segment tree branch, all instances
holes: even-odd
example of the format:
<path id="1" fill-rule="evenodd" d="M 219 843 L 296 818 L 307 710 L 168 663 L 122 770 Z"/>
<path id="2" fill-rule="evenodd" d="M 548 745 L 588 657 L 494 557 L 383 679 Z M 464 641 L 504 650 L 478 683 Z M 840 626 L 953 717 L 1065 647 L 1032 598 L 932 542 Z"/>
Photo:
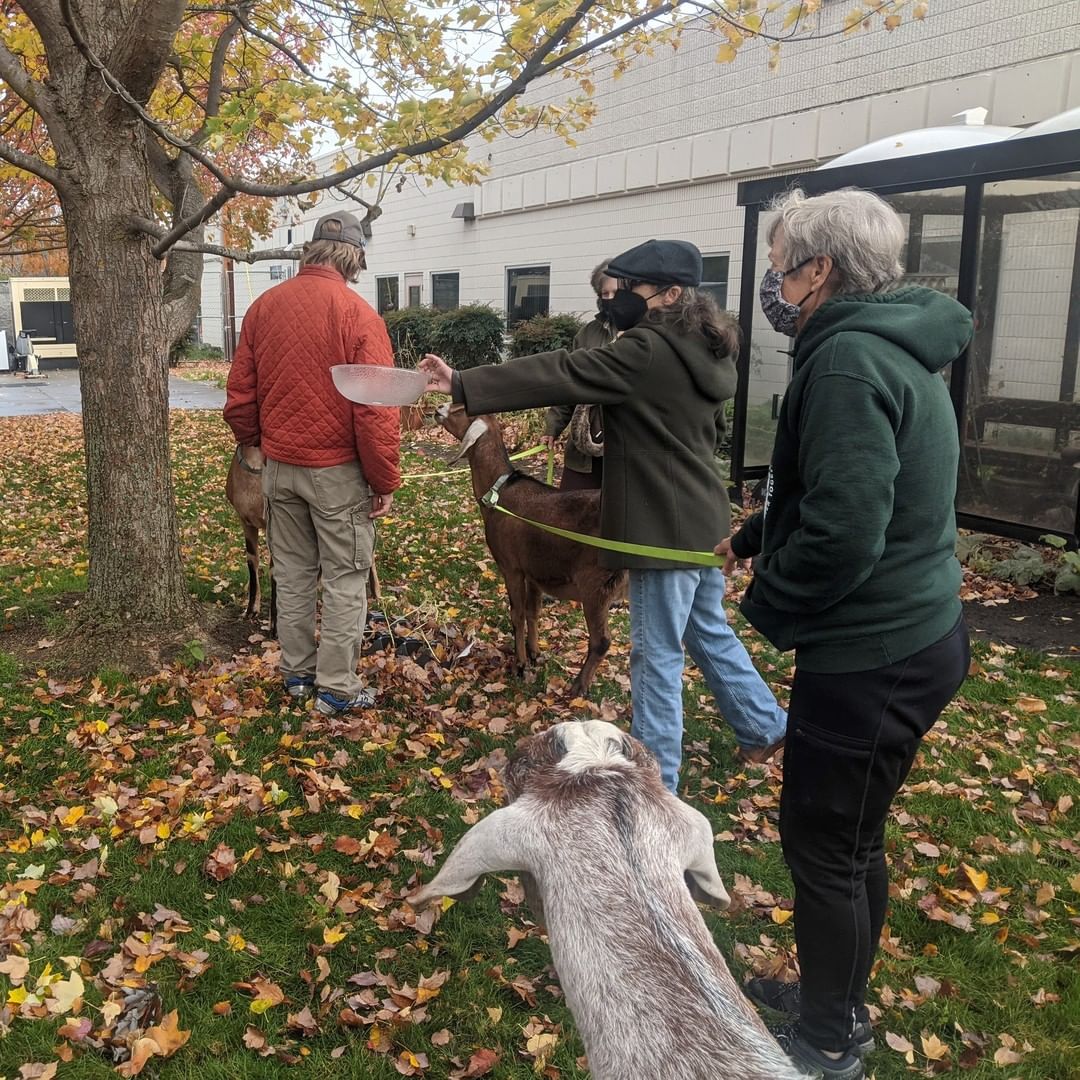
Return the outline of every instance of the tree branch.
<path id="1" fill-rule="evenodd" d="M 3 140 L 0 140 L 0 158 L 25 171 L 37 176 L 59 190 L 63 184 L 63 178 L 60 172 L 37 157 L 22 152 Z"/>
<path id="2" fill-rule="evenodd" d="M 171 246 L 171 251 L 217 255 L 221 257 L 247 263 L 275 260 L 300 260 L 303 251 L 298 246 L 252 251 L 244 250 L 207 242 L 178 241 Z M 156 238 L 166 235 L 166 230 L 155 222 L 144 218 L 134 217 L 129 219 L 129 223 L 134 230 Z"/>
<path id="3" fill-rule="evenodd" d="M 585 16 L 599 0 L 581 0 L 574 12 L 560 23 L 510 83 L 471 116 L 446 133 L 403 147 L 392 149 L 370 157 L 348 168 L 326 176 L 288 184 L 261 184 L 224 176 L 216 166 L 207 166 L 222 187 L 198 213 L 178 223 L 155 245 L 154 254 L 159 258 L 178 240 L 198 224 L 207 220 L 216 210 L 210 209 L 211 203 L 220 198 L 220 205 L 238 193 L 264 197 L 285 197 L 329 189 L 402 158 L 410 158 L 437 151 L 464 138 L 501 110 L 504 106 L 520 94 L 537 76 L 548 56 Z M 168 140 L 206 165 L 204 154 L 170 135 Z M 551 71 L 558 63 L 546 67 Z M 63 6 L 71 0 L 61 0 Z M 150 118 L 146 118 L 152 124 L 156 123 Z"/>
<path id="4" fill-rule="evenodd" d="M 663 4 L 615 28 L 598 38 L 593 39 L 570 51 L 557 57 L 539 70 L 538 77 L 547 74 L 579 57 L 595 50 L 628 32 L 674 10 L 676 2 Z"/>
<path id="5" fill-rule="evenodd" d="M 115 45 L 108 60 L 108 68 L 133 98 L 143 104 L 147 102 L 160 76 L 162 66 L 173 50 L 177 32 L 183 20 L 187 0 L 140 0 L 128 17 L 128 30 Z M 70 0 L 60 0 L 61 14 L 70 32 L 74 24 Z M 83 51 L 73 32 L 72 37 L 78 47 Z"/>
<path id="6" fill-rule="evenodd" d="M 200 127 L 192 136 L 190 140 L 193 145 L 202 145 L 209 133 L 208 121 L 218 115 L 220 109 L 225 65 L 229 48 L 243 23 L 238 12 L 234 10 L 232 18 L 217 40 L 212 54 L 205 105 L 203 107 L 204 119 Z"/>
<path id="7" fill-rule="evenodd" d="M 44 119 L 52 115 L 51 96 L 46 86 L 32 78 L 20 62 L 18 57 L 8 49 L 9 48 L 0 40 L 0 79 L 7 83 L 21 99 Z"/>

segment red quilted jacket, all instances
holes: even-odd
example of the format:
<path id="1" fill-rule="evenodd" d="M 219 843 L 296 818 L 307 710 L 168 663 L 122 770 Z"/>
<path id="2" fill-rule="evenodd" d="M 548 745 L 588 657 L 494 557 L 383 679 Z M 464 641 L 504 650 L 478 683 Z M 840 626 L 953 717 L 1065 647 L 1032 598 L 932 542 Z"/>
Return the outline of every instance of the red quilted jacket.
<path id="1" fill-rule="evenodd" d="M 255 301 L 244 317 L 240 339 L 229 373 L 224 417 L 240 444 L 260 444 L 267 457 L 286 463 L 310 467 L 334 466 L 359 458 L 369 485 L 376 494 L 390 494 L 400 486 L 399 451 L 400 430 L 398 409 L 355 405 L 338 393 L 332 381 L 330 366 L 349 363 L 393 366 L 393 352 L 383 321 L 332 266 L 305 266 L 297 276 L 267 291 Z"/>

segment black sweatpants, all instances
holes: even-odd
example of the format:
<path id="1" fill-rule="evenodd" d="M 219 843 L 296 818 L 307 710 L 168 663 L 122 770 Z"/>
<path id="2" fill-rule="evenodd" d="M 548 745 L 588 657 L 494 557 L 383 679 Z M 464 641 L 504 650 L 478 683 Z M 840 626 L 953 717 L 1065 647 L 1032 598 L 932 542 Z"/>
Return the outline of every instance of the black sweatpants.
<path id="1" fill-rule="evenodd" d="M 962 619 L 945 638 L 898 664 L 856 673 L 820 674 L 797 669 L 790 704 L 780 815 L 781 846 L 795 885 L 795 930 L 801 973 L 801 1027 L 804 1037 L 819 1049 L 841 1052 L 849 1049 L 855 1017 L 866 1019 L 864 996 L 886 913 L 888 886 L 883 834 L 891 802 L 907 776 L 920 743 L 964 680 L 970 663 L 968 632 Z"/>

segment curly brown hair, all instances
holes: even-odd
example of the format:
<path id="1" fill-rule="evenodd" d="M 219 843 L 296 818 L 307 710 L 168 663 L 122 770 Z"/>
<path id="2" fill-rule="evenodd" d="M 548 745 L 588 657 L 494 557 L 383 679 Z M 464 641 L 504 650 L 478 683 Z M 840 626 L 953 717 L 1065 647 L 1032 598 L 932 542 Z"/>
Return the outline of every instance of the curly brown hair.
<path id="1" fill-rule="evenodd" d="M 721 356 L 731 356 L 738 352 L 741 339 L 738 324 L 731 314 L 721 310 L 711 293 L 694 287 L 682 287 L 679 296 L 671 305 L 649 309 L 644 322 L 661 322 L 687 334 L 697 334 L 705 338 L 713 352 Z"/>

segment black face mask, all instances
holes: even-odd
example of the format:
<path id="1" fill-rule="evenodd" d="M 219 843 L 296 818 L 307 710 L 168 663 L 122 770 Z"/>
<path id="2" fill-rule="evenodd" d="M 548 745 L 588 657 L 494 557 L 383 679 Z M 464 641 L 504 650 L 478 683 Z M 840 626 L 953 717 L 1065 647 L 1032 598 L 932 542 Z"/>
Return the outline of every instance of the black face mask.
<path id="1" fill-rule="evenodd" d="M 647 298 L 627 289 L 619 289 L 609 303 L 609 320 L 616 330 L 625 331 L 633 328 L 644 318 L 648 310 Z"/>
<path id="2" fill-rule="evenodd" d="M 597 309 L 599 314 L 599 318 L 604 322 L 610 324 L 612 323 L 611 308 L 611 299 L 600 297 L 597 300 Z"/>

